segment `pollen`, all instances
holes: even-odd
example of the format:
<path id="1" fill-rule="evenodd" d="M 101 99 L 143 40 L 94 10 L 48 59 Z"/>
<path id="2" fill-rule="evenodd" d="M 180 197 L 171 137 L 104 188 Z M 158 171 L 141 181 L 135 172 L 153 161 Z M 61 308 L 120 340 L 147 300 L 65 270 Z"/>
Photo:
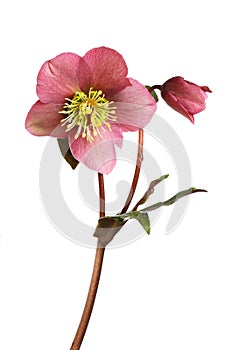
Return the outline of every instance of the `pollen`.
<path id="1" fill-rule="evenodd" d="M 75 136 L 75 140 L 80 136 L 90 142 L 92 142 L 96 136 L 103 138 L 104 131 L 106 133 L 106 128 L 111 132 L 111 123 L 116 121 L 116 108 L 113 101 L 108 101 L 105 96 L 101 90 L 96 91 L 91 88 L 87 94 L 80 91 L 76 91 L 72 99 L 67 98 L 62 110 L 58 113 L 64 114 L 66 116 L 61 121 L 61 125 L 66 127 L 66 132 L 68 132 L 75 127 L 76 132 Z"/>

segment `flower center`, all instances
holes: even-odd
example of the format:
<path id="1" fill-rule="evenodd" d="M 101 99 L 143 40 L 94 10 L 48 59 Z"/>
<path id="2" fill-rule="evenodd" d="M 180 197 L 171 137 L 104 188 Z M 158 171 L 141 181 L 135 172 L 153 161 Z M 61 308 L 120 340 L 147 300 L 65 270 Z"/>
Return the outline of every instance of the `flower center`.
<path id="1" fill-rule="evenodd" d="M 91 87 L 88 94 L 80 91 L 76 91 L 72 99 L 67 98 L 64 100 L 68 101 L 64 104 L 63 110 L 58 112 L 67 116 L 60 121 L 62 126 L 66 125 L 66 132 L 69 132 L 72 128 L 76 127 L 77 131 L 74 137 L 76 140 L 80 135 L 88 141 L 92 142 L 95 136 L 99 135 L 102 139 L 102 132 L 105 132 L 107 127 L 111 132 L 111 127 L 110 123 L 116 121 L 115 111 L 116 107 L 111 106 L 113 102 L 109 102 L 101 90 L 95 91 Z"/>

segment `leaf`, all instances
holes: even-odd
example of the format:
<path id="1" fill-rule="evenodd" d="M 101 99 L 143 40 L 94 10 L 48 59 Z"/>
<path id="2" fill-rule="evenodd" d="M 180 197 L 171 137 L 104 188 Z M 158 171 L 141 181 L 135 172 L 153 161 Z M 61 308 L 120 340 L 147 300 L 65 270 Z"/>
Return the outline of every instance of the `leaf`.
<path id="1" fill-rule="evenodd" d="M 153 194 L 154 190 L 154 187 L 169 176 L 168 174 L 166 175 L 164 175 L 157 179 L 152 181 L 150 184 L 148 189 L 143 196 L 139 201 L 134 207 L 132 210 L 132 211 L 136 211 L 138 207 L 146 202 L 151 194 Z"/>
<path id="2" fill-rule="evenodd" d="M 159 100 L 157 95 L 155 91 L 153 90 L 151 91 L 149 91 L 154 99 L 155 99 L 156 102 L 158 102 L 158 100 Z M 149 90 L 151 87 L 152 86 L 146 85 L 144 86 Z"/>
<path id="3" fill-rule="evenodd" d="M 149 217 L 147 213 L 144 213 L 139 211 L 135 211 L 130 213 L 130 217 L 131 219 L 135 219 L 139 222 L 146 232 L 148 234 L 150 234 L 150 221 Z"/>
<path id="4" fill-rule="evenodd" d="M 111 242 L 111 241 L 114 237 L 119 231 L 126 223 L 129 219 L 135 219 L 139 222 L 146 232 L 148 234 L 150 234 L 150 221 L 149 217 L 147 213 L 142 213 L 138 211 L 134 211 L 136 212 L 131 212 L 127 215 L 125 214 L 116 216 L 108 217 L 107 216 L 99 219 L 98 224 L 95 231 L 93 236 L 98 238 L 98 246 L 104 247 Z"/>
<path id="5" fill-rule="evenodd" d="M 150 233 L 150 221 L 147 212 L 155 210 L 163 206 L 167 206 L 171 205 L 177 201 L 178 200 L 190 194 L 200 192 L 207 192 L 206 190 L 202 189 L 196 189 L 195 187 L 182 191 L 178 193 L 174 196 L 167 200 L 163 202 L 159 202 L 151 206 L 144 208 L 140 210 L 132 211 L 122 214 L 120 214 L 113 216 L 102 218 L 105 219 L 111 219 L 119 222 L 124 223 L 128 221 L 128 219 L 137 219 L 143 227 L 148 234 Z"/>
<path id="6" fill-rule="evenodd" d="M 77 166 L 79 163 L 79 161 L 73 157 L 73 156 L 69 147 L 68 139 L 61 139 L 59 138 L 57 139 L 60 150 L 62 155 L 67 162 L 71 167 L 74 170 Z"/>
<path id="7" fill-rule="evenodd" d="M 186 190 L 185 190 L 178 193 L 174 196 L 167 200 L 163 202 L 159 202 L 151 206 L 141 209 L 141 212 L 146 212 L 150 211 L 155 210 L 163 206 L 167 206 L 171 205 L 181 198 L 182 198 L 185 196 L 189 195 L 193 193 L 200 192 L 207 192 L 206 190 L 202 189 L 191 188 Z"/>
<path id="8" fill-rule="evenodd" d="M 115 216 L 117 217 L 105 217 L 101 218 L 98 220 L 98 224 L 93 235 L 93 236 L 98 238 L 98 245 L 102 247 L 105 247 L 114 237 L 127 221 L 128 220 L 124 221 L 122 218 Z"/>
<path id="9" fill-rule="evenodd" d="M 148 234 L 150 234 L 150 220 L 147 212 L 155 210 L 163 206 L 167 206 L 171 205 L 180 199 L 184 197 L 193 193 L 202 192 L 208 192 L 203 189 L 198 189 L 193 187 L 186 190 L 182 191 L 178 193 L 174 196 L 165 201 L 157 203 L 148 207 L 144 208 L 140 210 L 134 210 L 123 214 L 119 214 L 114 216 L 107 216 L 102 218 L 98 220 L 98 224 L 94 234 L 95 237 L 98 237 L 99 244 L 104 247 L 111 241 L 118 232 L 129 219 L 135 219 L 139 222 L 146 232 Z M 150 185 L 147 191 L 138 203 L 138 205 L 143 204 L 147 199 L 150 194 L 153 193 L 154 187 L 155 185 L 167 177 L 169 175 L 164 175 L 158 179 L 153 181 Z"/>

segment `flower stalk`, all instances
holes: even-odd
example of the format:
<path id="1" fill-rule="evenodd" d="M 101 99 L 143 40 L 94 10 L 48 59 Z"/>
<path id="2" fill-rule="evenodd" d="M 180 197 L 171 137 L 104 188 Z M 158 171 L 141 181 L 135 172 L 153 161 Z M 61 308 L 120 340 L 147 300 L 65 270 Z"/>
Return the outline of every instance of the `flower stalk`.
<path id="1" fill-rule="evenodd" d="M 99 247 L 97 247 L 96 252 L 94 266 L 91 280 L 88 294 L 83 312 L 80 323 L 78 328 L 70 350 L 79 350 L 81 346 L 83 340 L 87 329 L 92 312 L 97 292 L 101 274 L 103 260 L 104 256 L 105 248 Z"/>
<path id="2" fill-rule="evenodd" d="M 105 245 L 102 245 L 101 241 L 99 238 L 96 250 L 95 258 L 91 280 L 85 306 L 82 315 L 79 325 L 70 350 L 79 350 L 83 341 L 90 319 L 93 309 L 100 280 L 105 250 Z M 139 129 L 138 134 L 138 147 L 136 165 L 134 175 L 132 182 L 131 188 L 124 206 L 121 212 L 121 214 L 125 213 L 129 207 L 135 193 L 139 178 L 141 166 L 143 159 L 143 151 L 144 133 L 143 129 Z M 98 173 L 99 191 L 99 217 L 102 218 L 105 216 L 105 199 L 104 176 L 102 173 Z"/>
<path id="3" fill-rule="evenodd" d="M 87 297 L 86 302 L 78 328 L 71 347 L 70 350 L 79 350 L 83 341 L 89 322 L 92 312 L 97 292 L 101 274 L 103 261 L 104 257 L 105 248 L 98 245 L 96 249 L 95 259 L 94 264 L 91 281 L 90 283 L 89 290 Z M 104 178 L 103 174 L 99 173 L 98 172 L 99 190 L 100 205 L 99 214 L 100 218 L 105 216 L 105 195 L 104 182 Z"/>
<path id="4" fill-rule="evenodd" d="M 144 133 L 143 129 L 139 129 L 138 134 L 138 145 L 137 158 L 135 170 L 133 179 L 132 183 L 131 188 L 124 206 L 121 212 L 121 214 L 127 213 L 126 212 L 129 207 L 134 195 L 137 185 L 140 173 L 141 168 L 141 164 L 143 160 L 143 147 L 144 137 Z"/>

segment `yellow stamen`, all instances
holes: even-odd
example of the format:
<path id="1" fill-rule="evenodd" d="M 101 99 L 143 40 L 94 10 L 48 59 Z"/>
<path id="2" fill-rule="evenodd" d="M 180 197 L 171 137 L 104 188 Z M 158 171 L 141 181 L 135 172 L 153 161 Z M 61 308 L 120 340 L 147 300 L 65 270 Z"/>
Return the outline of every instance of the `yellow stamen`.
<path id="1" fill-rule="evenodd" d="M 95 91 L 90 88 L 88 95 L 85 93 L 80 91 L 76 91 L 72 99 L 67 98 L 62 111 L 58 112 L 67 116 L 60 121 L 62 126 L 66 125 L 66 132 L 68 132 L 75 127 L 77 131 L 74 137 L 77 139 L 80 135 L 88 141 L 92 142 L 97 135 L 102 137 L 102 132 L 106 132 L 105 125 L 111 132 L 111 122 L 115 122 L 117 118 L 115 115 L 116 113 L 116 107 L 112 106 L 113 102 L 106 99 L 105 96 L 101 90 Z"/>

